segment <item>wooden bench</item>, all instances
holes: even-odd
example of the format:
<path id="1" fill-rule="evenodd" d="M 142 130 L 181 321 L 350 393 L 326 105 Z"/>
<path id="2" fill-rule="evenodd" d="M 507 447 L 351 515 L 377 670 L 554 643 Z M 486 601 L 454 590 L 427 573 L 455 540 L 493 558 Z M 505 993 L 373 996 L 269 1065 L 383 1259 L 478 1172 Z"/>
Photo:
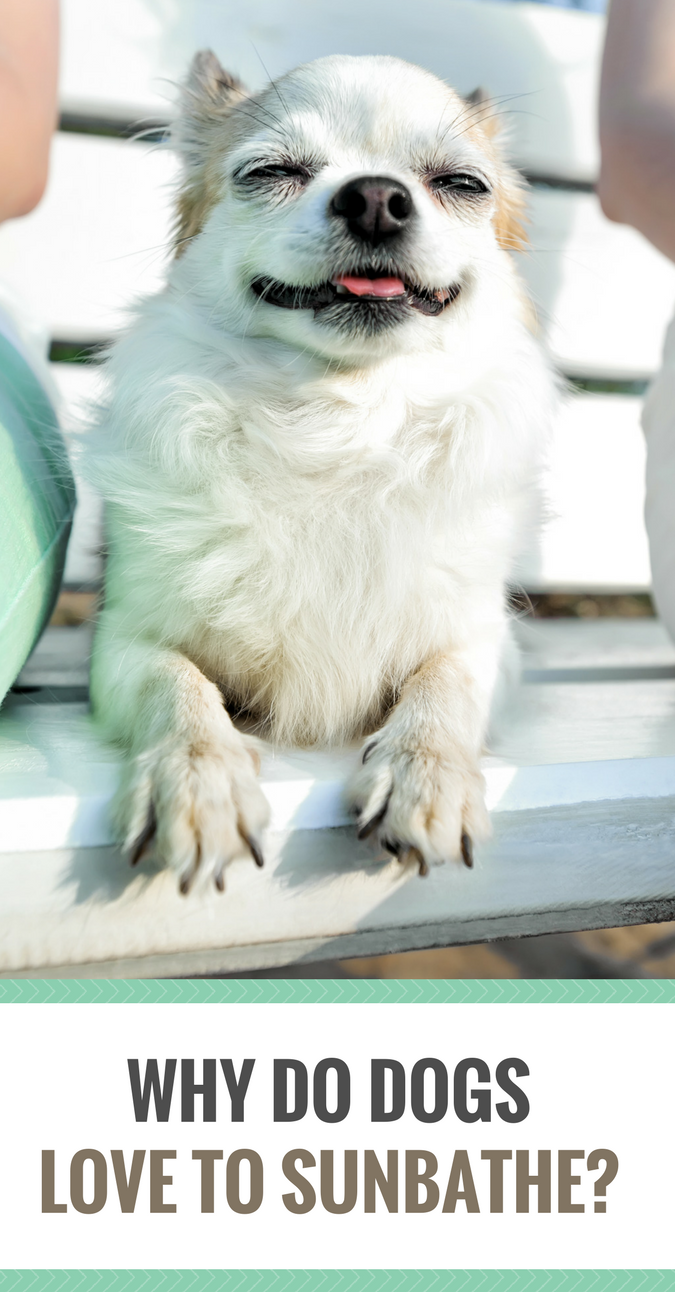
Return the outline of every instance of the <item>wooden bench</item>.
<path id="1" fill-rule="evenodd" d="M 523 678 L 494 734 L 485 767 L 495 832 L 472 871 L 447 865 L 421 880 L 357 842 L 343 812 L 340 789 L 355 750 L 324 755 L 270 750 L 261 774 L 273 815 L 262 873 L 243 861 L 229 867 L 225 897 L 209 892 L 180 898 L 171 877 L 147 863 L 132 873 L 111 840 L 106 810 L 117 779 L 118 756 L 96 740 L 86 708 L 90 627 L 48 629 L 0 715 L 0 973 L 9 976 L 164 976 L 213 973 L 675 917 L 675 651 L 658 620 L 522 621 L 516 625 L 523 652 Z M 178 80 L 193 49 L 210 43 L 225 63 L 255 86 L 301 60 L 329 52 L 389 52 L 427 65 L 466 92 L 482 83 L 505 105 L 514 160 L 533 182 L 530 201 L 532 250 L 521 259 L 549 346 L 562 372 L 577 382 L 557 425 L 548 484 L 554 518 L 523 563 L 522 584 L 529 591 L 637 592 L 649 589 L 649 559 L 641 512 L 643 463 L 639 392 L 659 363 L 661 339 L 675 299 L 675 269 L 633 232 L 606 223 L 591 189 L 598 162 L 593 118 L 603 23 L 597 16 L 535 5 L 424 0 L 392 25 L 385 1 L 284 5 L 283 17 L 264 0 L 249 0 L 245 15 L 229 0 L 176 4 L 169 21 L 150 0 L 64 0 L 63 128 L 56 136 L 49 193 L 34 215 L 0 229 L 0 276 L 43 320 L 56 355 L 105 341 L 118 329 L 130 300 L 160 283 L 175 162 L 157 132 L 150 143 L 120 138 L 136 121 L 158 130 L 169 111 L 166 82 Z M 83 487 L 65 580 L 70 588 L 95 589 L 100 579 L 100 505 Z M 53 362 L 67 430 L 102 378 L 94 365 Z"/>

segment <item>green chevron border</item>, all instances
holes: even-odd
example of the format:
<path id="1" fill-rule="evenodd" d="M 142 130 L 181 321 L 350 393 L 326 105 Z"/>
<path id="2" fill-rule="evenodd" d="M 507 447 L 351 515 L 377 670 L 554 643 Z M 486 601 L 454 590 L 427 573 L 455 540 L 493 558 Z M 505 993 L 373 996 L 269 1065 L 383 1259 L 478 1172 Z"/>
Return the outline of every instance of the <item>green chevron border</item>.
<path id="1" fill-rule="evenodd" d="M 539 1292 L 670 1292 L 673 1286 L 673 1270 L 329 1270 L 35 1270 L 0 1270 L 0 1292 Z"/>
<path id="2" fill-rule="evenodd" d="M 391 980 L 357 979 L 305 979 L 283 980 L 240 979 L 222 980 L 0 979 L 0 1004 L 62 1003 L 127 1004 L 199 1004 L 204 1003 L 259 1004 L 424 1004 L 428 1003 L 479 1004 L 666 1004 L 675 1002 L 675 979 L 635 979 L 491 980 L 483 979 L 449 980 L 421 979 Z"/>

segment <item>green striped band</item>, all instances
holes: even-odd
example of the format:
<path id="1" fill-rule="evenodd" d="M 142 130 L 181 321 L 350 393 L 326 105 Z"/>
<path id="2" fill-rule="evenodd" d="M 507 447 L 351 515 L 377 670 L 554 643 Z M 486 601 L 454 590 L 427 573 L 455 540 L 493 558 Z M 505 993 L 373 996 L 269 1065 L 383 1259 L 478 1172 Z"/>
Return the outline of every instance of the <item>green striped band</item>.
<path id="1" fill-rule="evenodd" d="M 497 979 L 435 980 L 310 979 L 278 980 L 245 979 L 215 980 L 0 979 L 0 1003 L 179 1004 L 223 1003 L 242 1004 L 443 1004 L 665 1004 L 675 1002 L 675 979 L 649 979 L 609 980 L 605 979 L 521 980 Z"/>
<path id="2" fill-rule="evenodd" d="M 673 1270 L 296 1270 L 10 1270 L 0 1271 L 0 1292 L 121 1292 L 670 1292 L 673 1286 Z"/>

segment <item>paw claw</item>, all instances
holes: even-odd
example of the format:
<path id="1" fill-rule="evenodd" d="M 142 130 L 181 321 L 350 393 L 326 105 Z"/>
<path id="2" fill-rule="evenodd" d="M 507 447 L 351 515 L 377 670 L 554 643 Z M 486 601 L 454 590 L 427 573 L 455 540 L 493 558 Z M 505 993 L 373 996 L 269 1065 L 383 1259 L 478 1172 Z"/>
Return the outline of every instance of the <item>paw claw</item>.
<path id="1" fill-rule="evenodd" d="M 358 830 L 357 837 L 360 841 L 366 839 L 377 827 L 383 820 L 386 814 L 388 808 L 391 795 L 391 790 L 387 795 L 383 805 L 375 815 Z"/>
<path id="2" fill-rule="evenodd" d="M 418 865 L 418 874 L 422 877 L 426 877 L 429 870 L 428 865 L 421 851 L 415 845 L 403 845 L 404 851 L 401 852 L 398 859 L 403 864 L 413 863 Z"/>
<path id="3" fill-rule="evenodd" d="M 182 876 L 179 885 L 179 891 L 184 896 L 188 894 L 201 863 L 202 858 L 201 843 L 197 842 L 196 852 L 193 864 L 191 870 Z"/>
<path id="4" fill-rule="evenodd" d="M 129 862 L 132 867 L 137 865 L 146 849 L 156 833 L 156 819 L 153 805 L 151 803 L 146 824 L 130 848 Z"/>
<path id="5" fill-rule="evenodd" d="M 115 816 L 120 835 L 127 840 L 131 864 L 136 864 L 154 835 L 154 851 L 173 871 L 177 888 L 183 895 L 206 886 L 224 891 L 226 867 L 232 860 L 250 854 L 257 866 L 263 866 L 262 836 L 269 817 L 269 804 L 255 779 L 253 765 L 245 742 L 222 714 L 221 729 L 209 728 L 208 739 L 198 726 L 199 738 L 188 739 L 184 732 L 143 751 L 128 763 L 115 806 Z M 157 825 L 152 805 L 157 806 Z"/>
<path id="6" fill-rule="evenodd" d="M 461 853 L 464 864 L 469 868 L 473 868 L 473 844 L 469 835 L 464 831 L 461 836 Z"/>
<path id="7" fill-rule="evenodd" d="M 245 839 L 255 863 L 259 868 L 263 868 L 264 864 L 264 857 L 259 844 L 256 839 L 249 835 L 245 835 Z"/>

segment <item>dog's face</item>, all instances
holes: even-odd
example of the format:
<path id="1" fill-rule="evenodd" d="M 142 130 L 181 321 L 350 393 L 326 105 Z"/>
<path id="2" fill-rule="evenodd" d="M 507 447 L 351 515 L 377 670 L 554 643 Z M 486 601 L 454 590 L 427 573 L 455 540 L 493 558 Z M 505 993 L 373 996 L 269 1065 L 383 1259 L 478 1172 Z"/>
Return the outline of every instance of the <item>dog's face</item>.
<path id="1" fill-rule="evenodd" d="M 522 196 L 515 175 L 502 159 L 493 136 L 495 118 L 485 101 L 465 101 L 430 73 L 392 58 L 331 57 L 300 68 L 253 98 L 223 70 L 212 54 L 199 54 L 193 64 L 176 133 L 185 161 L 185 183 L 180 195 L 177 249 L 214 317 L 239 335 L 270 336 L 332 358 L 357 360 L 387 352 L 445 344 L 455 314 L 471 308 L 471 299 L 504 270 L 501 248 L 519 243 Z"/>

